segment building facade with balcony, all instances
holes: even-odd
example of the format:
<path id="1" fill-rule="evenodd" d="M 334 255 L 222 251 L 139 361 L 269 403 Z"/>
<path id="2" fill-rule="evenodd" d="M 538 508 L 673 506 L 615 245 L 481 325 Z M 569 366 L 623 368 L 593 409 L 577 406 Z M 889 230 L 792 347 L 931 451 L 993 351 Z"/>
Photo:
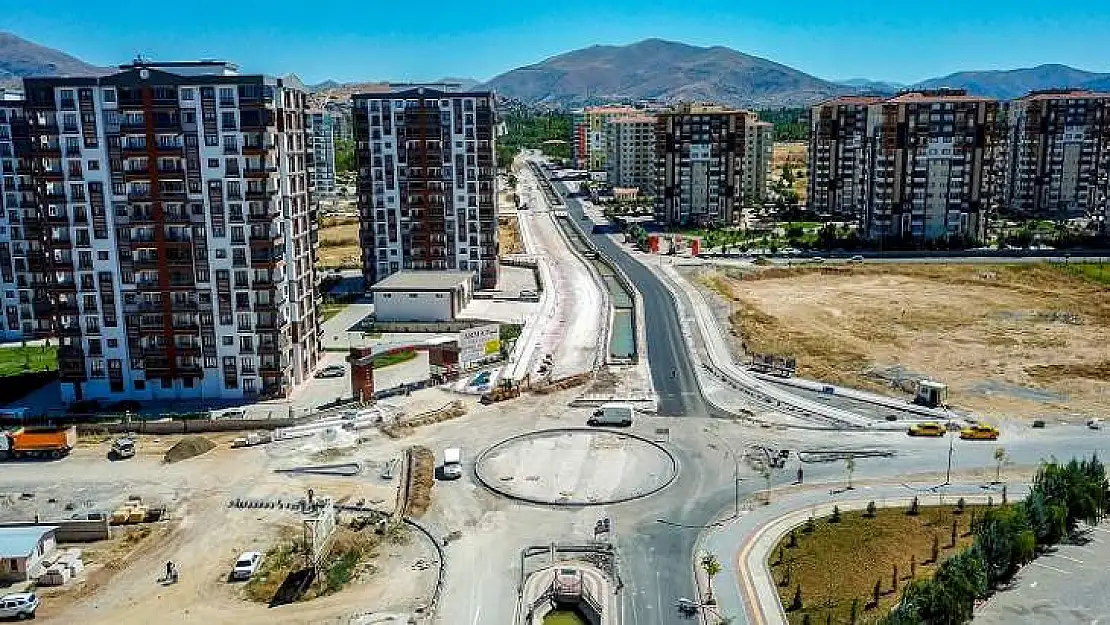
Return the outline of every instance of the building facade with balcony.
<path id="1" fill-rule="evenodd" d="M 310 182 L 312 186 L 312 193 L 319 195 L 334 195 L 336 191 L 336 145 L 334 116 L 326 111 L 317 109 L 309 111 L 307 116 L 312 158 Z"/>
<path id="2" fill-rule="evenodd" d="M 309 188 L 310 143 L 306 129 L 305 90 L 297 79 L 238 74 L 234 65 L 222 62 L 154 63 L 138 60 L 105 77 L 25 78 L 25 99 L 10 126 L 15 164 L 10 193 L 5 175 L 3 223 L 9 233 L 11 258 L 0 257 L 0 273 L 11 272 L 16 289 L 22 337 L 56 339 L 63 399 L 229 399 L 284 396 L 312 375 L 319 357 L 315 269 L 316 221 Z"/>
<path id="3" fill-rule="evenodd" d="M 1001 209 L 1012 215 L 1029 218 L 1065 219 L 1084 215 L 1103 214 L 1107 207 L 1107 181 L 1110 176 L 1110 94 L 1078 90 L 1036 91 L 1009 103 L 1006 115 Z"/>
<path id="4" fill-rule="evenodd" d="M 431 86 L 406 85 L 386 92 L 359 94 L 353 97 L 361 245 L 366 288 L 401 270 L 471 271 L 476 273 L 477 288 L 494 289 L 499 279 L 496 186 L 495 135 L 496 117 L 493 92 L 450 92 Z"/>
<path id="5" fill-rule="evenodd" d="M 869 177 L 867 164 L 868 118 L 869 107 L 883 100 L 883 97 L 861 96 L 844 96 L 820 103 L 811 108 L 808 159 L 808 180 L 807 197 L 811 209 L 819 215 L 840 219 L 861 219 L 867 207 Z"/>
<path id="6" fill-rule="evenodd" d="M 993 99 L 968 95 L 963 90 L 910 91 L 869 105 L 867 155 L 868 195 L 861 228 L 868 238 L 922 240 L 955 239 L 983 241 L 997 190 L 996 163 L 999 148 L 998 125 L 999 103 Z"/>
<path id="7" fill-rule="evenodd" d="M 657 116 L 656 131 L 654 202 L 657 223 L 668 225 L 695 226 L 729 226 L 737 223 L 741 215 L 746 133 L 749 118 L 755 113 L 715 106 L 682 105 Z"/>
<path id="8" fill-rule="evenodd" d="M 607 180 L 613 187 L 630 188 L 639 188 L 644 195 L 653 195 L 655 179 L 655 129 L 656 117 L 648 115 L 637 115 L 612 119 L 606 125 L 606 145 L 607 155 L 606 162 Z"/>

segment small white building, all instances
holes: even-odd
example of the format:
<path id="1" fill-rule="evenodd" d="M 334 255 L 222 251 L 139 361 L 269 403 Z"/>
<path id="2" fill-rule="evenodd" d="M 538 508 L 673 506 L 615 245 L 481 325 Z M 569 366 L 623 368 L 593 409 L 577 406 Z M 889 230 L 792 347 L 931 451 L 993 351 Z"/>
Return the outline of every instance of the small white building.
<path id="1" fill-rule="evenodd" d="M 476 275 L 471 271 L 401 271 L 388 276 L 371 287 L 376 320 L 380 322 L 432 322 L 453 321 L 472 299 Z"/>
<path id="2" fill-rule="evenodd" d="M 49 558 L 56 550 L 56 536 L 57 526 L 36 526 L 0 527 L 0 583 L 22 582 L 41 573 L 43 559 Z"/>

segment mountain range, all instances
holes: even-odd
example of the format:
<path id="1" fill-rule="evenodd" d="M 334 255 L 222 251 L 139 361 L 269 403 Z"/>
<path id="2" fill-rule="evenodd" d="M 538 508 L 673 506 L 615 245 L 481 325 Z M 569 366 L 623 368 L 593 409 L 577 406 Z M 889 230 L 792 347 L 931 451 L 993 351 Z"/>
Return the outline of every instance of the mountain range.
<path id="1" fill-rule="evenodd" d="M 529 104 L 565 107 L 624 100 L 705 101 L 754 108 L 802 106 L 833 96 L 866 92 L 893 93 L 905 87 L 925 88 L 948 87 L 967 89 L 970 93 L 1002 99 L 1018 97 L 1031 90 L 1070 87 L 1110 92 L 1110 73 L 1096 73 L 1056 64 L 1009 70 L 964 71 L 910 85 L 863 78 L 835 81 L 822 79 L 782 64 L 721 46 L 702 47 L 657 39 L 649 39 L 626 45 L 596 45 L 572 51 L 505 72 L 482 84 L 467 78 L 442 78 L 435 82 L 458 82 L 464 89 L 489 88 L 501 95 Z M 7 32 L 0 32 L 0 86 L 18 87 L 18 79 L 29 76 L 97 75 L 109 71 L 54 49 L 39 45 Z M 343 98 L 369 83 L 342 83 L 327 81 L 309 87 L 323 94 L 331 93 Z"/>

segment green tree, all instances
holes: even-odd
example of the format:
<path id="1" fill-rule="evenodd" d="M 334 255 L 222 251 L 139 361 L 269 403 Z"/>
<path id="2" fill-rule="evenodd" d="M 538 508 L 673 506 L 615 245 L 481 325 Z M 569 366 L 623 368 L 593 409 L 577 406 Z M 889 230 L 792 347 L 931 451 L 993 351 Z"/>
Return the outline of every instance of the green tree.
<path id="1" fill-rule="evenodd" d="M 335 143 L 335 163 L 336 171 L 340 173 L 352 172 L 356 169 L 355 146 L 353 140 L 337 140 Z"/>
<path id="2" fill-rule="evenodd" d="M 707 590 L 706 603 L 711 604 L 715 604 L 712 585 L 713 579 L 721 570 L 721 566 L 716 556 L 710 553 L 705 553 L 701 560 L 701 566 L 707 577 Z"/>

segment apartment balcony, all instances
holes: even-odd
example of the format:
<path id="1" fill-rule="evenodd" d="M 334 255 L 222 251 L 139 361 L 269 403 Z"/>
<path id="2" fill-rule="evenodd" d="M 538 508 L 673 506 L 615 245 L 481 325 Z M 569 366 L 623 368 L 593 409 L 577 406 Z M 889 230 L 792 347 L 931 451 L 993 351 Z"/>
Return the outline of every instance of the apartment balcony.
<path id="1" fill-rule="evenodd" d="M 245 194 L 246 200 L 251 201 L 268 201 L 273 195 L 277 193 L 277 189 L 265 188 L 252 188 L 248 187 Z"/>
<path id="2" fill-rule="evenodd" d="M 247 167 L 243 169 L 244 177 L 251 179 L 265 179 L 270 175 L 278 171 L 278 167 Z"/>

